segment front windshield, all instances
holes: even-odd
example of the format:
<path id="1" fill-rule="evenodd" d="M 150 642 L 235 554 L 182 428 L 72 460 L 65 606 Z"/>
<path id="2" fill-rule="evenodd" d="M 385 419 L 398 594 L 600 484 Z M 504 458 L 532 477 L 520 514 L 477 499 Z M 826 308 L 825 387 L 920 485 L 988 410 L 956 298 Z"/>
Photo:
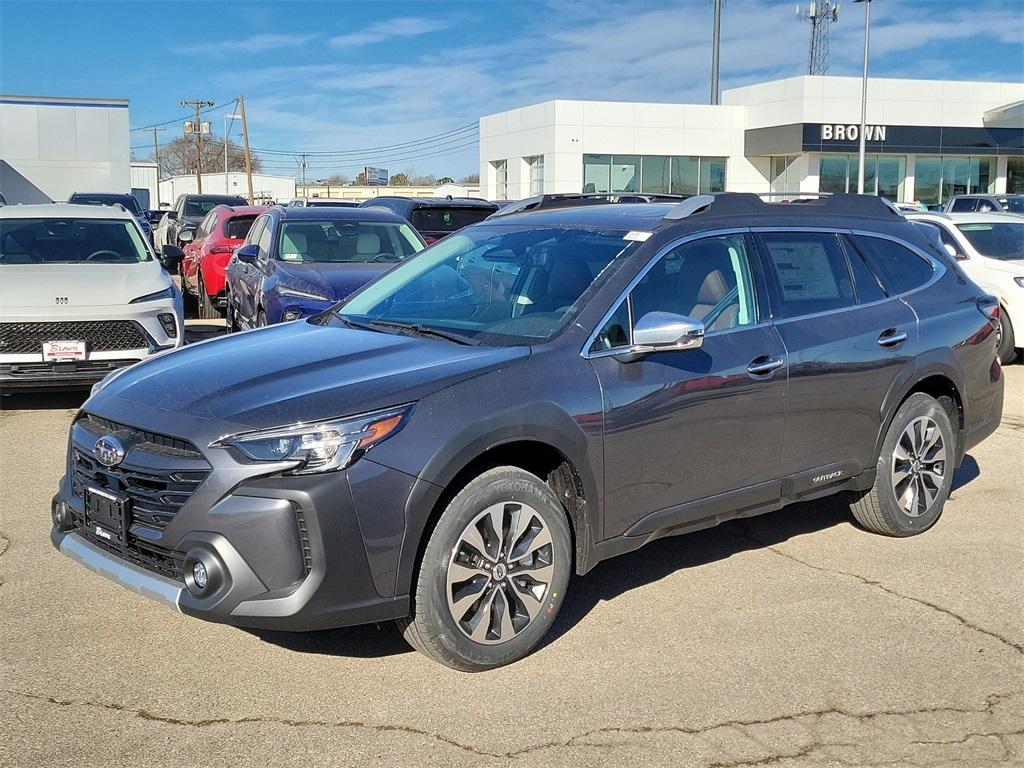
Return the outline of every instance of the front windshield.
<path id="1" fill-rule="evenodd" d="M 377 322 L 411 324 L 417 328 L 444 332 L 478 343 L 504 345 L 533 344 L 551 339 L 569 323 L 592 290 L 625 259 L 619 258 L 637 244 L 624 239 L 625 231 L 487 225 L 459 231 L 387 274 L 341 304 L 336 315 L 355 326 Z"/>
<path id="2" fill-rule="evenodd" d="M 151 258 L 135 222 L 122 219 L 70 218 L 28 218 L 24 219 L 0 219 L 0 264 L 7 265 L 19 264 L 84 263 L 126 264 L 147 261 Z"/>
<path id="3" fill-rule="evenodd" d="M 1024 260 L 1024 222 L 1001 223 L 966 223 L 957 225 L 960 231 L 980 254 L 984 256 L 1002 260 Z"/>
<path id="4" fill-rule="evenodd" d="M 423 246 L 408 224 L 393 222 L 367 221 L 334 219 L 321 221 L 304 219 L 283 224 L 278 249 L 278 258 L 285 262 L 320 263 L 361 262 L 394 262 L 399 261 L 421 250 Z"/>

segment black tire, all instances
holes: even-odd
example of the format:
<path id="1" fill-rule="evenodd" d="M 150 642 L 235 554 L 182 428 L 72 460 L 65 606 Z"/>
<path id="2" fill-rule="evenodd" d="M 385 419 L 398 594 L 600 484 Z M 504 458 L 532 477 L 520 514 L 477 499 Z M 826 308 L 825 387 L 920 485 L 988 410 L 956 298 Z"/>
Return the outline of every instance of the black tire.
<path id="1" fill-rule="evenodd" d="M 925 393 L 914 393 L 897 410 L 882 443 L 874 486 L 867 491 L 854 494 L 850 500 L 851 511 L 859 524 L 869 531 L 895 537 L 913 536 L 928 530 L 938 520 L 951 489 L 957 451 L 956 435 L 947 412 L 940 402 Z M 908 429 L 921 429 L 923 446 L 937 433 L 936 440 L 941 440 L 941 454 L 937 442 L 932 447 L 920 451 Z M 896 477 L 908 478 L 897 483 Z"/>
<path id="2" fill-rule="evenodd" d="M 226 329 L 226 333 L 235 333 L 241 329 L 238 325 L 234 308 L 230 292 L 228 292 L 226 296 L 226 307 L 225 311 Z"/>
<path id="3" fill-rule="evenodd" d="M 199 305 L 196 296 L 190 291 L 180 264 L 178 273 L 183 297 L 183 306 L 186 317 L 197 317 L 199 314 Z"/>
<path id="4" fill-rule="evenodd" d="M 1001 364 L 1006 365 L 1011 364 L 1017 358 L 1017 353 L 1014 330 L 1011 322 L 1004 308 L 1001 307 L 999 318 L 1000 329 L 999 342 L 997 350 L 997 355 Z"/>
<path id="5" fill-rule="evenodd" d="M 448 504 L 430 535 L 413 589 L 413 615 L 396 623 L 412 647 L 439 663 L 458 670 L 474 672 L 499 667 L 522 659 L 536 647 L 554 622 L 563 601 L 572 566 L 572 540 L 566 514 L 549 486 L 536 476 L 519 468 L 506 466 L 489 470 L 469 482 Z M 509 551 L 504 561 L 500 550 L 495 562 L 523 562 L 512 556 L 532 547 L 543 533 L 549 534 L 551 541 L 529 556 L 532 563 L 526 570 L 510 565 L 506 576 L 496 577 L 499 566 L 487 564 L 488 573 L 472 577 L 485 580 L 477 599 L 462 616 L 481 617 L 478 628 L 486 616 L 486 641 L 475 642 L 449 606 L 449 597 L 457 592 L 449 583 L 449 572 L 457 559 L 467 555 L 464 538 L 479 518 L 486 532 L 486 512 L 500 507 L 502 518 L 510 521 L 497 542 L 498 548 L 508 545 Z M 550 575 L 547 583 L 523 582 L 515 577 L 529 574 L 531 569 L 547 569 Z M 536 613 L 529 617 L 527 605 L 516 597 L 528 583 L 535 597 L 530 605 Z M 520 518 L 530 525 L 518 538 L 511 533 Z M 508 628 L 509 640 L 500 638 Z M 515 580 L 521 589 L 513 593 Z M 504 604 L 508 614 L 498 610 Z M 500 621 L 509 615 L 508 625 Z M 520 627 L 513 627 L 512 621 L 519 621 Z"/>
<path id="6" fill-rule="evenodd" d="M 262 308 L 260 308 L 257 313 L 256 323 L 256 327 L 260 328 L 268 326 L 267 318 L 266 314 Z"/>

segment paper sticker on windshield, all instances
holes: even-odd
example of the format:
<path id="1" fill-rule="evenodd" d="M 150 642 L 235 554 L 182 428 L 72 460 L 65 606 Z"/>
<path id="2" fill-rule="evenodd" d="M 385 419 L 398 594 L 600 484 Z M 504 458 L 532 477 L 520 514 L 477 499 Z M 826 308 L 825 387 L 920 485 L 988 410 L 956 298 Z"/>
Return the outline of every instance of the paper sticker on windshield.
<path id="1" fill-rule="evenodd" d="M 302 261 L 302 254 L 298 253 L 282 253 L 282 259 L 288 261 Z"/>
<path id="2" fill-rule="evenodd" d="M 631 241 L 644 242 L 651 237 L 652 233 L 643 231 L 629 231 L 623 238 L 624 240 Z"/>

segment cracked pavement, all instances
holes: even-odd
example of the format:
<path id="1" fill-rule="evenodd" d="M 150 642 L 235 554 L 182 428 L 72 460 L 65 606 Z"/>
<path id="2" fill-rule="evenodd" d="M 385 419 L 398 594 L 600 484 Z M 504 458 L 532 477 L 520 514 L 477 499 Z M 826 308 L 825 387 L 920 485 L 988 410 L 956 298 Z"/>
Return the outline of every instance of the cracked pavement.
<path id="1" fill-rule="evenodd" d="M 48 542 L 48 505 L 62 469 L 67 426 L 81 397 L 65 394 L 3 398 L 0 409 L 0 766 L 475 766 L 663 766 L 703 768 L 826 766 L 1024 766 L 1024 524 L 1020 482 L 1024 464 L 1024 365 L 1007 368 L 1005 424 L 967 458 L 943 517 L 932 531 L 910 540 L 886 539 L 857 530 L 839 502 L 825 499 L 659 543 L 602 564 L 585 578 L 574 580 L 553 636 L 535 655 L 511 667 L 475 676 L 451 672 L 410 651 L 391 625 L 299 635 L 255 633 L 188 619 L 106 581 L 56 553 Z"/>

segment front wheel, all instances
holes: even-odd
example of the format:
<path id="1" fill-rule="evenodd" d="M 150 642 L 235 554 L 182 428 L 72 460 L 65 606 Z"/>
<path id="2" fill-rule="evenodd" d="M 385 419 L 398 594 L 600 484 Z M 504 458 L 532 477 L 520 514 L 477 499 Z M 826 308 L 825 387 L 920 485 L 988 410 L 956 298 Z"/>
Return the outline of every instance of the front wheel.
<path id="1" fill-rule="evenodd" d="M 914 393 L 902 404 L 893 418 L 881 447 L 874 487 L 851 499 L 851 510 L 856 520 L 867 530 L 890 536 L 903 537 L 919 534 L 931 527 L 938 519 L 951 490 L 957 448 L 955 434 L 947 412 L 940 402 L 925 393 Z"/>
<path id="2" fill-rule="evenodd" d="M 414 648 L 446 666 L 463 671 L 482 671 L 514 662 L 528 655 L 552 626 L 563 600 L 571 569 L 571 535 L 564 510 L 549 486 L 536 476 L 516 467 L 500 467 L 487 471 L 470 482 L 446 507 L 428 541 L 414 589 L 413 616 L 397 622 L 406 639 Z"/>

